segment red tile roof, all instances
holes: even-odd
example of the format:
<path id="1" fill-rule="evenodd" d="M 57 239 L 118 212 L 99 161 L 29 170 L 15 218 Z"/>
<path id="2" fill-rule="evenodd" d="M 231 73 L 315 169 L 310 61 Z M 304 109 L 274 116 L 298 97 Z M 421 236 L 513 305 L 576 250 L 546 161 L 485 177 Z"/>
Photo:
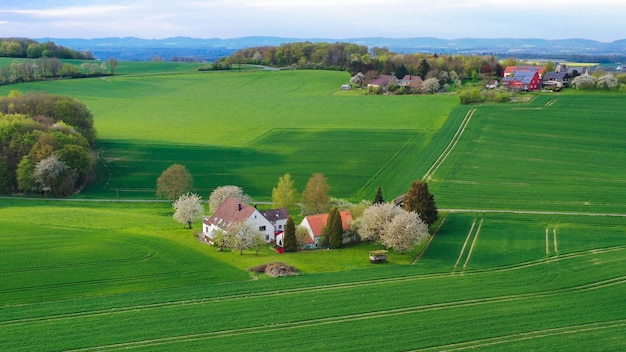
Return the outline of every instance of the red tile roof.
<path id="1" fill-rule="evenodd" d="M 306 219 L 313 232 L 314 236 L 319 236 L 323 234 L 323 230 L 327 223 L 328 217 L 328 213 L 324 214 L 319 214 L 307 216 L 306 215 Z M 347 210 L 339 211 L 342 219 L 342 226 L 344 231 L 348 230 L 352 224 L 353 220 L 351 213 Z"/>
<path id="2" fill-rule="evenodd" d="M 221 205 L 213 215 L 211 215 L 205 223 L 215 225 L 221 228 L 225 228 L 236 222 L 243 222 L 249 219 L 249 218 L 255 210 L 255 208 L 230 197 Z"/>

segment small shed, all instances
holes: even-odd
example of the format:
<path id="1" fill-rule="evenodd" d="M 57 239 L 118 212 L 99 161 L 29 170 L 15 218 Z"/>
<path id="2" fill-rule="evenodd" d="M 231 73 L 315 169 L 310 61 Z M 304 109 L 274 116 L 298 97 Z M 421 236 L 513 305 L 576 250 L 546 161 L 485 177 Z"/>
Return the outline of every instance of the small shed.
<path id="1" fill-rule="evenodd" d="M 387 260 L 387 255 L 388 251 L 386 250 L 375 250 L 369 252 L 369 257 L 370 263 L 385 263 Z"/>

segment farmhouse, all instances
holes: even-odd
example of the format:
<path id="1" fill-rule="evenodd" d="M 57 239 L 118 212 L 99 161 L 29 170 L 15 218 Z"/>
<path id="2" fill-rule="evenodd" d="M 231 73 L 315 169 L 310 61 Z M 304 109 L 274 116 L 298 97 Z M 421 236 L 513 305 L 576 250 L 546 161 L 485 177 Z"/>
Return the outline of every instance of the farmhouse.
<path id="1" fill-rule="evenodd" d="M 368 90 L 377 90 L 382 92 L 386 91 L 388 86 L 390 85 L 394 85 L 398 84 L 398 79 L 393 75 L 381 75 L 369 82 L 367 86 Z"/>
<path id="2" fill-rule="evenodd" d="M 405 75 L 403 78 L 398 81 L 398 84 L 403 87 L 408 87 L 414 90 L 420 89 L 422 85 L 423 81 L 421 77 L 420 76 L 410 75 Z"/>
<path id="3" fill-rule="evenodd" d="M 203 235 L 210 239 L 214 238 L 217 230 L 227 231 L 234 223 L 248 222 L 252 224 L 261 232 L 268 243 L 275 241 L 276 232 L 274 223 L 284 228 L 284 224 L 278 220 L 273 223 L 268 219 L 254 207 L 250 206 L 232 198 L 229 198 L 216 210 L 214 214 L 203 219 Z M 282 214 L 282 210 L 276 212 Z"/>
<path id="4" fill-rule="evenodd" d="M 553 89 L 558 89 L 569 86 L 570 79 L 570 75 L 566 72 L 549 72 L 544 75 L 543 81 L 543 87 Z"/>
<path id="5" fill-rule="evenodd" d="M 309 235 L 306 239 L 305 244 L 305 248 L 309 249 L 322 248 L 324 239 L 323 237 L 328 218 L 328 213 L 323 214 L 319 214 L 306 216 L 299 226 L 306 228 Z M 348 230 L 353 222 L 352 214 L 347 210 L 342 210 L 340 214 L 342 221 L 342 227 L 344 232 Z"/>
<path id="6" fill-rule="evenodd" d="M 274 237 L 277 244 L 282 245 L 282 240 L 278 244 L 280 238 L 284 231 L 285 225 L 289 216 L 289 211 L 285 208 L 280 208 L 276 209 L 266 210 L 260 212 L 262 216 L 266 218 L 272 225 L 274 229 Z"/>
<path id="7" fill-rule="evenodd" d="M 520 91 L 534 91 L 539 89 L 541 84 L 541 79 L 537 71 L 523 71 L 517 72 L 517 71 L 510 75 L 503 78 L 502 85 L 509 90 Z"/>

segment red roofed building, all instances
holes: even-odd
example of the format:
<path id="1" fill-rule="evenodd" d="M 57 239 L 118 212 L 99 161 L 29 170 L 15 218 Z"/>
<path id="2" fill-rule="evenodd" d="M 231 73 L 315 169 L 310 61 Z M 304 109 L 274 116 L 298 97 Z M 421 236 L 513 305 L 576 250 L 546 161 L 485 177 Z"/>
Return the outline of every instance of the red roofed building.
<path id="1" fill-rule="evenodd" d="M 543 66 L 537 66 L 524 65 L 520 66 L 507 66 L 504 71 L 503 73 L 503 77 L 507 77 L 512 76 L 517 72 L 518 73 L 537 72 L 539 76 L 539 80 L 540 78 L 541 80 L 547 69 Z"/>
<path id="2" fill-rule="evenodd" d="M 275 228 L 273 224 L 255 208 L 232 198 L 229 198 L 218 208 L 214 214 L 203 219 L 203 231 L 204 235 L 212 240 L 215 236 L 217 230 L 227 231 L 229 227 L 236 223 L 250 222 L 261 232 L 268 243 L 275 241 Z"/>
<path id="3" fill-rule="evenodd" d="M 312 249 L 322 247 L 323 237 L 328 218 L 328 213 L 324 214 L 319 214 L 306 216 L 299 226 L 306 228 L 309 234 L 305 242 L 305 248 Z M 343 232 L 347 231 L 353 223 L 353 219 L 351 213 L 347 210 L 342 210 L 340 214 L 342 221 Z"/>

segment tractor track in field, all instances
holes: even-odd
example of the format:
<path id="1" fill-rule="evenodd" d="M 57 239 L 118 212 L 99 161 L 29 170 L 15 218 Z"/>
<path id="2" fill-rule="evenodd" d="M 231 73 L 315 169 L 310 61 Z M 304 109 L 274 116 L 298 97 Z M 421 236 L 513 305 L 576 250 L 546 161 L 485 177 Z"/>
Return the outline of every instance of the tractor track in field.
<path id="1" fill-rule="evenodd" d="M 199 298 L 120 307 L 106 308 L 78 312 L 0 321 L 0 326 L 9 326 L 20 325 L 38 322 L 51 322 L 63 320 L 70 320 L 76 318 L 84 318 L 133 313 L 155 309 L 172 308 L 184 306 L 210 304 L 214 303 L 234 300 L 262 298 L 302 293 L 319 292 L 394 283 L 407 282 L 441 278 L 459 276 L 477 275 L 512 271 L 535 266 L 581 257 L 626 250 L 626 245 L 599 249 L 595 249 L 549 257 L 503 267 L 469 271 L 471 272 L 447 272 L 428 274 L 422 274 L 393 278 L 387 278 L 339 283 L 271 291 L 232 294 L 214 297 Z M 26 306 L 24 303 L 16 306 Z M 13 306 L 5 306 L 5 308 Z"/>
<path id="2" fill-rule="evenodd" d="M 452 138 L 444 150 L 439 156 L 435 162 L 430 167 L 422 178 L 423 180 L 428 181 L 432 178 L 432 176 L 437 170 L 445 161 L 452 151 L 460 139 L 471 120 L 472 117 L 476 111 L 475 107 L 474 109 L 469 110 L 459 126 L 457 130 Z"/>
<path id="3" fill-rule="evenodd" d="M 557 296 L 567 294 L 589 291 L 626 283 L 626 275 L 614 278 L 565 288 L 532 293 L 517 294 L 440 303 L 436 303 L 384 310 L 302 320 L 296 321 L 246 327 L 231 329 L 150 339 L 119 343 L 68 350 L 69 351 L 104 351 L 124 349 L 142 348 L 189 342 L 225 337 L 253 334 L 277 332 L 294 329 L 298 329 L 363 320 L 374 319 L 442 310 L 477 306 Z M 430 347 L 438 350 L 450 348 L 469 348 L 512 341 L 569 333 L 570 326 L 539 330 L 535 332 L 521 333 L 449 345 Z M 574 326 L 577 331 L 587 331 L 597 329 L 626 326 L 626 319 L 606 322 Z M 461 344 L 469 344 L 469 346 L 458 346 Z"/>
<path id="4" fill-rule="evenodd" d="M 434 346 L 426 348 L 420 348 L 419 351 L 455 351 L 465 350 L 504 344 L 514 342 L 526 341 L 536 339 L 569 334 L 577 334 L 592 331 L 617 328 L 626 327 L 626 319 L 618 319 L 609 321 L 597 322 L 586 324 L 565 326 L 547 329 L 536 330 L 519 333 L 476 340 L 467 341 L 445 345 Z M 409 350 L 412 351 L 417 351 L 419 350 Z"/>

